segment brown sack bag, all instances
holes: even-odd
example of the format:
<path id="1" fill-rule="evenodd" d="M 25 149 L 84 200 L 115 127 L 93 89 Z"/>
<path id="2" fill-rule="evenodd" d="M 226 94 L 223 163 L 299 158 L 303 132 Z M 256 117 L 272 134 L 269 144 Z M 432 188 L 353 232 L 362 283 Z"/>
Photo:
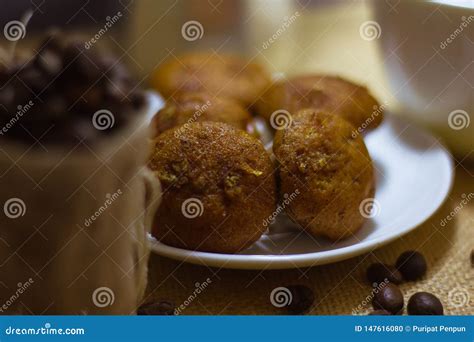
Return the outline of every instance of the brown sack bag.
<path id="1" fill-rule="evenodd" d="M 33 146 L 25 146 L 11 142 L 0 142 L 0 314 L 134 314 L 145 289 L 147 277 L 147 263 L 149 254 L 147 235 L 161 194 L 159 183 L 145 165 L 148 151 L 148 117 L 157 111 L 158 100 L 150 93 L 146 109 L 141 113 L 134 113 L 135 117 L 127 126 L 104 138 L 94 147 L 81 143 L 73 148 L 63 149 L 59 146 L 43 146 L 39 141 Z"/>

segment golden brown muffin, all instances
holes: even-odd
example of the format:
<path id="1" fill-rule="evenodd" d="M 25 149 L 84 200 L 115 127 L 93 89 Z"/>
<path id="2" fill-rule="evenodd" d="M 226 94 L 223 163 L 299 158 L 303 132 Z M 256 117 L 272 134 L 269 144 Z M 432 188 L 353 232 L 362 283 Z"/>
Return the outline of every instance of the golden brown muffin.
<path id="1" fill-rule="evenodd" d="M 265 219 L 269 217 L 275 209 L 276 197 L 276 187 L 272 162 L 260 141 L 241 130 L 236 129 L 228 124 L 212 122 L 191 123 L 179 134 L 174 134 L 179 127 L 166 131 L 154 140 L 154 152 L 149 162 L 149 166 L 162 183 L 164 191 L 161 205 L 157 213 L 153 230 L 153 235 L 165 244 L 187 249 L 223 253 L 234 253 L 246 248 L 258 240 L 265 230 Z"/>
<path id="2" fill-rule="evenodd" d="M 171 128 L 195 122 L 210 121 L 227 123 L 237 128 L 245 130 L 247 126 L 252 120 L 251 114 L 237 102 L 231 99 L 219 97 L 215 97 L 206 93 L 184 93 L 168 101 L 163 109 L 158 112 L 153 119 L 152 125 L 157 135 Z"/>
<path id="3" fill-rule="evenodd" d="M 226 55 L 220 55 L 213 53 L 196 53 L 181 56 L 177 58 L 173 58 L 158 67 L 154 73 L 151 80 L 152 86 L 160 92 L 167 99 L 183 92 L 194 92 L 203 91 L 215 96 L 220 96 L 232 98 L 240 102 L 247 107 L 252 106 L 257 99 L 263 92 L 271 82 L 271 77 L 267 71 L 259 64 L 251 62 L 236 56 Z"/>
<path id="4" fill-rule="evenodd" d="M 367 198 L 373 198 L 375 189 L 373 165 L 362 137 L 352 135 L 353 126 L 340 117 L 311 109 L 307 109 L 295 113 L 291 127 L 276 132 L 273 149 L 280 166 L 281 193 L 288 194 L 298 194 L 286 207 L 287 213 L 293 220 L 301 225 L 305 230 L 314 235 L 321 235 L 335 240 L 347 237 L 356 232 L 364 222 L 365 218 L 358 209 L 362 201 Z"/>
<path id="5" fill-rule="evenodd" d="M 382 122 L 384 109 L 368 91 L 366 87 L 361 86 L 339 77 L 318 75 L 308 75 L 304 76 L 300 76 L 277 82 L 270 87 L 261 97 L 256 106 L 257 113 L 269 120 L 272 114 L 278 110 L 285 110 L 290 113 L 294 113 L 301 109 L 312 108 L 339 115 L 354 125 L 354 127 L 360 131 L 369 130 L 375 128 Z"/>

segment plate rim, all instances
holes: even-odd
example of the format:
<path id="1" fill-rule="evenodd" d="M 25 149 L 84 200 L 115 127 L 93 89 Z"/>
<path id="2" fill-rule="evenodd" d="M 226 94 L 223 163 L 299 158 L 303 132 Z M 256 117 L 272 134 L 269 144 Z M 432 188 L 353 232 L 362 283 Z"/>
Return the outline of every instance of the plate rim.
<path id="1" fill-rule="evenodd" d="M 203 266 L 231 269 L 254 270 L 291 269 L 318 266 L 332 263 L 352 258 L 381 247 L 414 230 L 424 223 L 437 212 L 446 200 L 453 187 L 455 174 L 453 170 L 454 164 L 452 155 L 443 143 L 432 134 L 423 128 L 410 122 L 422 135 L 436 141 L 435 143 L 443 152 L 442 156 L 446 159 L 447 163 L 443 163 L 447 168 L 448 181 L 444 187 L 440 187 L 438 200 L 421 218 L 417 224 L 396 230 L 392 233 L 388 233 L 363 242 L 331 250 L 307 253 L 282 255 L 228 254 L 194 251 L 169 246 L 157 240 L 150 233 L 148 237 L 150 248 L 153 253 L 175 260 Z M 406 121 L 397 116 L 395 120 Z M 390 119 L 394 119 L 393 114 Z"/>

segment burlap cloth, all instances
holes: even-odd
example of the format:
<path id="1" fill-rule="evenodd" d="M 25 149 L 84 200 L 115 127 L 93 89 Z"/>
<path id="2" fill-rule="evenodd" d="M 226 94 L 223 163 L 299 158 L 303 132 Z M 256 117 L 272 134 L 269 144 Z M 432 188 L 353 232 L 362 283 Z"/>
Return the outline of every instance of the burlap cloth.
<path id="1" fill-rule="evenodd" d="M 410 282 L 400 285 L 406 300 L 414 293 L 420 291 L 428 291 L 438 296 L 444 304 L 446 315 L 474 315 L 474 270 L 470 262 L 470 253 L 474 246 L 474 199 L 461 208 L 450 222 L 443 227 L 441 221 L 455 208 L 461 204 L 463 194 L 474 192 L 474 166 L 457 165 L 455 183 L 452 191 L 445 203 L 434 216 L 413 232 L 375 251 L 338 263 L 310 268 L 273 271 L 242 271 L 202 267 L 170 260 L 156 255 L 151 256 L 149 272 L 149 284 L 145 300 L 171 300 L 178 306 L 188 301 L 183 315 L 240 315 L 281 314 L 280 310 L 271 305 L 270 294 L 274 288 L 291 284 L 304 284 L 314 289 L 316 300 L 310 314 L 321 315 L 349 315 L 359 308 L 358 313 L 365 314 L 371 309 L 370 304 L 363 305 L 366 298 L 371 292 L 371 288 L 365 279 L 365 272 L 368 265 L 375 261 L 394 263 L 399 254 L 408 249 L 417 249 L 425 255 L 429 266 L 428 273 L 422 281 Z M 209 277 L 212 282 L 194 299 L 188 300 L 196 288 L 196 283 L 203 283 Z"/>

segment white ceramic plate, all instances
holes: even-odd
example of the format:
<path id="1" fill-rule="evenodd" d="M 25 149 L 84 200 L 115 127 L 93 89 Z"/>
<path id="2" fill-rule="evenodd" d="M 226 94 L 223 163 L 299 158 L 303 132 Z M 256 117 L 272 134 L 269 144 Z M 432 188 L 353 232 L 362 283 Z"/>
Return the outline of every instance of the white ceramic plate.
<path id="1" fill-rule="evenodd" d="M 387 115 L 383 125 L 366 136 L 365 140 L 377 172 L 376 203 L 371 213 L 377 215 L 369 219 L 360 231 L 352 238 L 334 243 L 325 239 L 314 238 L 299 230 L 297 226 L 285 217 L 279 217 L 268 233 L 248 249 L 236 255 L 191 251 L 167 246 L 150 237 L 152 251 L 160 255 L 185 262 L 216 267 L 240 269 L 279 269 L 305 267 L 330 263 L 356 256 L 375 249 L 413 230 L 431 216 L 441 205 L 449 193 L 453 179 L 453 168 L 451 156 L 433 136 L 409 123 L 395 117 Z"/>

